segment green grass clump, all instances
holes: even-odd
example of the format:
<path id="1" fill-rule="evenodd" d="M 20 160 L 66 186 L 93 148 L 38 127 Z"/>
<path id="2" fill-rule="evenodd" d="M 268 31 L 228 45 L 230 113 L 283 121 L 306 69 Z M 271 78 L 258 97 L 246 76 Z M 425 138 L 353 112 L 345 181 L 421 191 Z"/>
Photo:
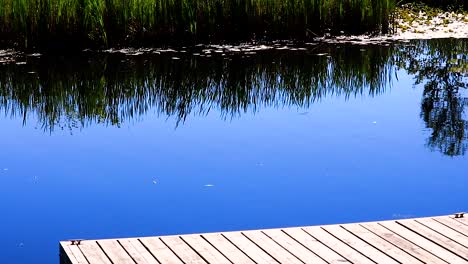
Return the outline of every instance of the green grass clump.
<path id="1" fill-rule="evenodd" d="M 51 48 L 67 46 L 96 47 L 166 44 L 189 42 L 234 40 L 246 40 L 254 38 L 308 38 L 327 33 L 338 33 L 342 31 L 352 34 L 359 34 L 369 32 L 381 32 L 386 33 L 389 29 L 389 23 L 395 4 L 395 0 L 0 0 L 0 38 L 4 44 L 14 44 L 22 48 Z"/>

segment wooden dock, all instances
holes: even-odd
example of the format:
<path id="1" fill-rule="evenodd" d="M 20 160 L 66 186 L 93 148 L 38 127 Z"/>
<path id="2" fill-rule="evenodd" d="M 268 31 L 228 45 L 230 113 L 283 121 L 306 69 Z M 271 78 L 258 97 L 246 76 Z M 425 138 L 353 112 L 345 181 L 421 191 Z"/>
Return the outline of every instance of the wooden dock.
<path id="1" fill-rule="evenodd" d="M 200 263 L 219 264 L 308 263 L 324 264 L 329 263 L 441 263 L 468 263 L 468 218 L 460 214 L 456 215 L 375 222 L 305 227 L 200 234 L 169 236 L 79 241 L 60 241 L 60 258 L 62 264 L 183 264 Z"/>

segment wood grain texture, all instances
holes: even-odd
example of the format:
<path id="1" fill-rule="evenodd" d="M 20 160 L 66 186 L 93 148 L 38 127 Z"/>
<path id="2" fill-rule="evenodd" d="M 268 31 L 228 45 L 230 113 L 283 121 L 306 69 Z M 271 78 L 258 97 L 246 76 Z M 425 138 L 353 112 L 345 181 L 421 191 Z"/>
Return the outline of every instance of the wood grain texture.
<path id="1" fill-rule="evenodd" d="M 373 264 L 374 262 L 366 256 L 362 254 L 358 251 L 349 246 L 338 239 L 331 235 L 320 227 L 306 227 L 302 229 L 316 239 L 328 247 L 332 249 L 353 263 L 369 264 Z"/>
<path id="2" fill-rule="evenodd" d="M 466 261 L 458 256 L 447 250 L 447 249 L 436 244 L 422 236 L 393 221 L 392 222 L 388 221 L 389 222 L 382 222 L 378 224 L 381 225 L 394 233 L 398 234 L 398 235 L 409 241 L 417 247 L 414 248 L 420 247 L 441 259 L 449 263 L 466 263 Z"/>
<path id="3" fill-rule="evenodd" d="M 105 254 L 99 246 L 96 241 L 90 240 L 92 241 L 82 241 L 78 247 L 90 264 L 98 263 L 101 264 L 112 264 L 108 257 Z"/>
<path id="4" fill-rule="evenodd" d="M 242 233 L 259 247 L 261 248 L 275 259 L 280 263 L 302 264 L 303 262 L 289 252 L 279 245 L 273 240 L 260 231 L 247 231 Z"/>
<path id="5" fill-rule="evenodd" d="M 148 250 L 160 263 L 177 264 L 184 264 L 165 244 L 157 237 L 148 237 L 146 238 L 140 238 L 139 240 Z"/>
<path id="6" fill-rule="evenodd" d="M 284 233 L 285 232 L 294 239 L 301 244 L 316 254 L 329 263 L 352 263 L 347 259 L 346 259 L 341 255 L 336 252 L 323 244 L 308 234 L 303 230 L 299 228 L 287 228 L 289 229 L 283 229 Z"/>
<path id="7" fill-rule="evenodd" d="M 231 232 L 223 234 L 227 239 L 248 256 L 257 263 L 280 263 L 272 257 L 251 241 L 240 232 Z"/>
<path id="8" fill-rule="evenodd" d="M 209 263 L 228 264 L 232 263 L 221 253 L 217 249 L 207 242 L 204 238 L 199 235 L 187 235 L 180 238 L 183 240 L 200 255 Z"/>
<path id="9" fill-rule="evenodd" d="M 216 248 L 220 252 L 229 259 L 232 263 L 237 264 L 254 264 L 256 263 L 243 252 L 228 240 L 221 234 L 217 233 L 212 233 L 210 234 L 203 234 L 202 236 L 205 240 Z"/>
<path id="10" fill-rule="evenodd" d="M 349 263 L 370 264 L 381 263 L 396 264 L 400 263 L 409 264 L 436 263 L 468 264 L 468 223 L 465 218 L 456 218 L 452 215 L 423 218 L 335 225 L 257 230 L 186 235 L 98 240 L 86 240 L 79 243 L 67 241 L 60 242 L 60 264 L 259 264 L 309 264 L 340 264 Z"/>
<path id="11" fill-rule="evenodd" d="M 390 257 L 370 244 L 366 242 L 357 236 L 349 232 L 345 229 L 338 225 L 332 225 L 330 226 L 326 226 L 322 227 L 325 231 L 332 235 L 350 247 L 351 247 L 362 254 L 366 256 L 377 263 L 399 264 L 396 260 Z"/>
<path id="12" fill-rule="evenodd" d="M 414 220 L 406 220 L 402 221 L 397 221 L 398 224 L 402 225 L 407 228 L 425 238 L 440 246 L 464 259 L 466 264 L 468 261 L 468 248 L 463 246 L 449 238 L 441 234 L 436 232 Z"/>
<path id="13" fill-rule="evenodd" d="M 278 229 L 271 229 L 269 230 L 264 230 L 263 233 L 269 237 L 281 246 L 290 252 L 303 262 L 305 263 L 326 264 L 327 262 L 311 251 L 292 238 L 288 235 L 282 230 Z"/>
<path id="14" fill-rule="evenodd" d="M 119 242 L 122 246 L 128 253 L 134 261 L 138 264 L 160 264 L 151 254 L 141 243 L 138 239 L 120 239 Z"/>

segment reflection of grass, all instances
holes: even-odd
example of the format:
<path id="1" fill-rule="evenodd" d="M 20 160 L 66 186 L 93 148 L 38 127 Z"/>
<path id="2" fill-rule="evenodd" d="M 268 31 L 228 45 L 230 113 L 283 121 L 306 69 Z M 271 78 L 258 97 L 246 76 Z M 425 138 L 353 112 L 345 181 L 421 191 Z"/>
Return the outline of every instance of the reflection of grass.
<path id="1" fill-rule="evenodd" d="M 118 125 L 125 121 L 140 116 L 152 108 L 162 115 L 175 116 L 182 122 L 190 113 L 205 113 L 211 109 L 219 109 L 223 116 L 232 116 L 250 110 L 254 111 L 262 106 L 307 106 L 327 95 L 356 96 L 362 94 L 378 94 L 387 86 L 392 72 L 387 62 L 390 54 L 390 47 L 375 47 L 363 52 L 357 47 L 343 49 L 326 48 L 318 52 L 332 54 L 332 57 L 309 55 L 304 53 L 288 54 L 261 53 L 249 58 L 242 58 L 240 54 L 227 59 L 219 57 L 209 59 L 190 57 L 175 61 L 168 57 L 157 56 L 152 60 L 139 57 L 123 62 L 118 55 L 99 58 L 88 63 L 86 59 L 73 62 L 61 61 L 49 64 L 41 59 L 37 64 L 0 66 L 0 107 L 11 113 L 22 115 L 35 112 L 46 129 L 52 129 L 58 125 L 82 126 L 89 122 L 94 122 Z M 37 72 L 37 74 L 25 74 L 25 72 Z"/>
<path id="2" fill-rule="evenodd" d="M 148 0 L 0 0 L 0 39 L 16 42 L 20 47 L 53 47 L 61 44 L 75 44 L 82 40 L 84 46 L 94 45 L 101 46 L 122 44 L 127 45 L 140 45 L 151 43 L 168 43 L 172 41 L 178 44 L 180 40 L 248 39 L 254 36 L 278 38 L 304 38 L 329 31 L 337 33 L 341 31 L 352 33 L 387 31 L 389 17 L 395 5 L 393 0 L 362 0 L 358 1 L 342 0 L 327 1 L 319 0 Z"/>

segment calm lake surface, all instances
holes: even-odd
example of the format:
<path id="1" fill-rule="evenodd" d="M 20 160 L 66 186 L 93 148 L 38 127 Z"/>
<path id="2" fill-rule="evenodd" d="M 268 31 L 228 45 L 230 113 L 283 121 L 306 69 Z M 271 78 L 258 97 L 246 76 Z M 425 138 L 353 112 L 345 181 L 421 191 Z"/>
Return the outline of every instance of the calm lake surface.
<path id="1" fill-rule="evenodd" d="M 467 40 L 435 40 L 386 45 L 305 45 L 305 50 L 281 50 L 216 53 L 199 51 L 154 53 L 132 56 L 123 54 L 85 53 L 75 57 L 24 56 L 0 67 L 0 263 L 58 263 L 58 241 L 76 238 L 88 239 L 161 235 L 353 222 L 449 214 L 467 210 L 468 162 L 466 151 L 468 144 Z"/>

